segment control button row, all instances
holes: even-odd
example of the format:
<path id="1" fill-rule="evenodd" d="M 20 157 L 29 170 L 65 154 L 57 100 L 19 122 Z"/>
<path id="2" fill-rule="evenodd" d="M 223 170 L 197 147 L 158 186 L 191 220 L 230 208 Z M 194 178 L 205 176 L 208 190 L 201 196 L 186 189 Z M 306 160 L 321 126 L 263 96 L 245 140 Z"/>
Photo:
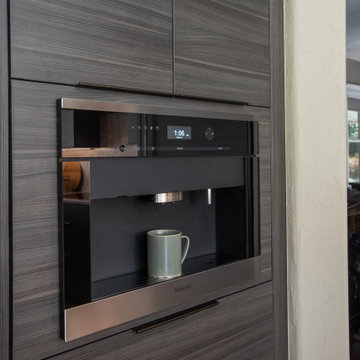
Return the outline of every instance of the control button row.
<path id="1" fill-rule="evenodd" d="M 205 132 L 205 136 L 208 140 L 212 140 L 214 138 L 215 134 L 214 130 L 212 130 L 214 129 L 210 127 L 206 129 Z"/>
<path id="2" fill-rule="evenodd" d="M 131 130 L 147 130 L 149 129 L 151 131 L 158 131 L 160 130 L 159 126 L 146 126 L 148 125 L 140 126 L 136 126 L 132 125 L 131 128 Z"/>

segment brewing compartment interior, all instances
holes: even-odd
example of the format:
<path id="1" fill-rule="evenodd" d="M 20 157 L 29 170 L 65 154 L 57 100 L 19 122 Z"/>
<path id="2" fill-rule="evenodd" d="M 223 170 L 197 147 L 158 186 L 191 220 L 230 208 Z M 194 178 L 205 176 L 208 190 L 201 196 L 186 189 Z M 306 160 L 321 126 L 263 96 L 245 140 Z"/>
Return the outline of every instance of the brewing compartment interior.
<path id="1" fill-rule="evenodd" d="M 182 268 L 182 277 L 259 255 L 258 174 L 257 126 L 254 122 L 173 116 L 77 110 L 61 110 L 59 118 L 59 180 L 61 240 L 63 253 L 64 291 L 64 305 L 68 308 L 166 281 L 148 277 L 146 269 L 146 232 L 153 229 L 178 229 L 191 240 L 189 252 Z"/>

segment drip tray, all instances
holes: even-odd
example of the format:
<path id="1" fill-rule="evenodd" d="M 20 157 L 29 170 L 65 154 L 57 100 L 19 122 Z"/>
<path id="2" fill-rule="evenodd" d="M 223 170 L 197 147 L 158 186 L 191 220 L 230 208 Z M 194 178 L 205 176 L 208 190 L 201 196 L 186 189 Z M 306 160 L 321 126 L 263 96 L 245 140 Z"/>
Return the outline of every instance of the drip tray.
<path id="1" fill-rule="evenodd" d="M 107 297 L 134 290 L 140 288 L 171 280 L 159 279 L 148 277 L 146 271 L 142 271 L 111 278 L 91 283 L 91 301 L 95 301 Z M 217 266 L 227 264 L 231 262 L 240 260 L 242 260 L 233 256 L 218 254 L 209 254 L 191 259 L 185 260 L 182 266 L 183 276 L 192 274 L 213 268 Z"/>

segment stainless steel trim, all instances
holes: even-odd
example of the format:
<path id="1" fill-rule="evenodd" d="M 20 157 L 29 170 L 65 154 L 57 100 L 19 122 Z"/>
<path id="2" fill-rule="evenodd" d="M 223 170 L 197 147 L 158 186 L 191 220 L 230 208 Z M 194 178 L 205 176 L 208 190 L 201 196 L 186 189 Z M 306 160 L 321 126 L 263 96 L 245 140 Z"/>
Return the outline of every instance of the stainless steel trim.
<path id="1" fill-rule="evenodd" d="M 220 119 L 254 121 L 254 116 L 247 114 L 241 114 L 242 105 L 235 106 L 240 110 L 237 112 L 229 112 L 219 111 L 213 108 L 210 110 L 199 110 L 198 108 L 189 106 L 184 107 L 177 104 L 167 106 L 161 105 L 156 106 L 143 104 L 119 103 L 115 102 L 91 100 L 65 98 L 61 98 L 61 109 L 76 110 L 103 111 L 110 112 L 137 113 L 143 114 L 183 116 Z"/>
<path id="2" fill-rule="evenodd" d="M 183 200 L 183 194 L 180 190 L 180 192 L 172 192 L 162 193 L 158 193 L 154 195 L 154 202 L 156 203 L 165 204 L 163 203 L 175 202 Z"/>
<path id="3" fill-rule="evenodd" d="M 226 295 L 226 288 L 244 283 L 251 280 L 256 280 L 260 275 L 260 256 L 236 262 L 191 275 L 163 282 L 147 287 L 114 296 L 90 303 L 65 310 L 64 319 L 64 336 L 65 342 L 71 341 L 107 328 L 122 324 L 163 310 L 201 298 L 204 294 L 209 295 L 219 290 L 223 290 L 223 295 Z"/>
<path id="4" fill-rule="evenodd" d="M 212 189 L 208 188 L 210 189 L 207 189 L 207 201 L 208 205 L 211 205 L 212 203 Z"/>

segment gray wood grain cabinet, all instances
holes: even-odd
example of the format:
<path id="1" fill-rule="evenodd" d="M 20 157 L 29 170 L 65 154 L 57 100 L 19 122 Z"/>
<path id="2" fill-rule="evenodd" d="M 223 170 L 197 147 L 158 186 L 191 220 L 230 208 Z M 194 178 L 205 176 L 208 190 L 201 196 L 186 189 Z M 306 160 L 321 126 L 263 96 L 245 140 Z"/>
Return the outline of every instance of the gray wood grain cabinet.
<path id="1" fill-rule="evenodd" d="M 177 94 L 243 102 L 255 105 L 270 106 L 270 63 L 269 40 L 269 14 L 270 0 L 174 0 L 175 57 L 175 78 L 174 87 Z"/>
<path id="2" fill-rule="evenodd" d="M 271 281 L 264 284 L 224 298 L 219 300 L 219 305 L 182 319 L 166 324 L 142 334 L 136 334 L 132 331 L 117 335 L 61 355 L 54 358 L 54 360 L 81 360 L 85 359 L 98 360 L 131 360 L 135 359 L 160 360 L 188 360 L 192 359 L 203 360 L 274 360 L 273 322 L 272 315 L 272 292 Z"/>
<path id="3" fill-rule="evenodd" d="M 50 84 L 12 80 L 12 120 L 13 232 L 13 338 L 14 360 L 39 360 L 129 329 L 128 323 L 66 344 L 60 338 L 60 274 L 57 201 L 57 163 L 56 100 L 62 97 L 77 98 L 145 104 L 157 104 L 166 106 L 189 107 L 218 111 L 225 110 L 235 112 L 252 114 L 260 123 L 260 185 L 262 276 L 257 283 L 248 283 L 230 290 L 234 292 L 271 280 L 270 143 L 269 109 L 211 102 L 207 102 L 82 88 Z M 272 330 L 270 284 L 257 290 L 247 290 L 236 297 L 225 306 L 213 309 L 217 315 L 210 321 L 207 317 L 203 317 L 200 324 L 192 316 L 184 323 L 202 333 L 202 340 L 194 335 L 186 337 L 186 325 L 178 334 L 176 326 L 170 326 L 167 335 L 176 342 L 188 347 L 188 352 L 194 352 L 193 358 L 206 358 L 206 346 L 216 354 L 216 349 L 206 337 L 218 335 L 220 344 L 223 348 L 216 359 L 221 359 L 223 354 L 234 359 L 239 358 L 226 350 L 227 343 L 231 344 L 234 354 L 258 354 L 250 359 L 272 359 L 270 355 L 259 356 L 257 343 L 265 342 L 264 354 L 271 349 L 270 334 Z M 162 314 L 135 321 L 130 327 L 149 321 Z M 151 340 L 143 341 L 143 351 L 151 347 Z M 125 332 L 120 339 L 127 339 L 134 336 L 132 332 Z M 135 343 L 128 348 L 129 353 L 139 351 Z M 100 345 L 106 343 L 98 342 L 101 349 L 105 354 L 111 347 Z M 121 348 L 121 342 L 114 341 L 111 346 Z M 215 322 L 223 317 L 221 328 Z M 263 304 L 261 299 L 265 296 L 267 300 Z M 201 299 L 202 302 L 211 299 Z"/>
<path id="4" fill-rule="evenodd" d="M 10 2 L 11 18 L 11 74 L 13 78 L 70 84 L 82 82 L 156 92 L 172 92 L 172 5 L 171 0 L 144 1 L 140 0 L 79 0 L 75 1 L 63 0 L 15 0 Z"/>

